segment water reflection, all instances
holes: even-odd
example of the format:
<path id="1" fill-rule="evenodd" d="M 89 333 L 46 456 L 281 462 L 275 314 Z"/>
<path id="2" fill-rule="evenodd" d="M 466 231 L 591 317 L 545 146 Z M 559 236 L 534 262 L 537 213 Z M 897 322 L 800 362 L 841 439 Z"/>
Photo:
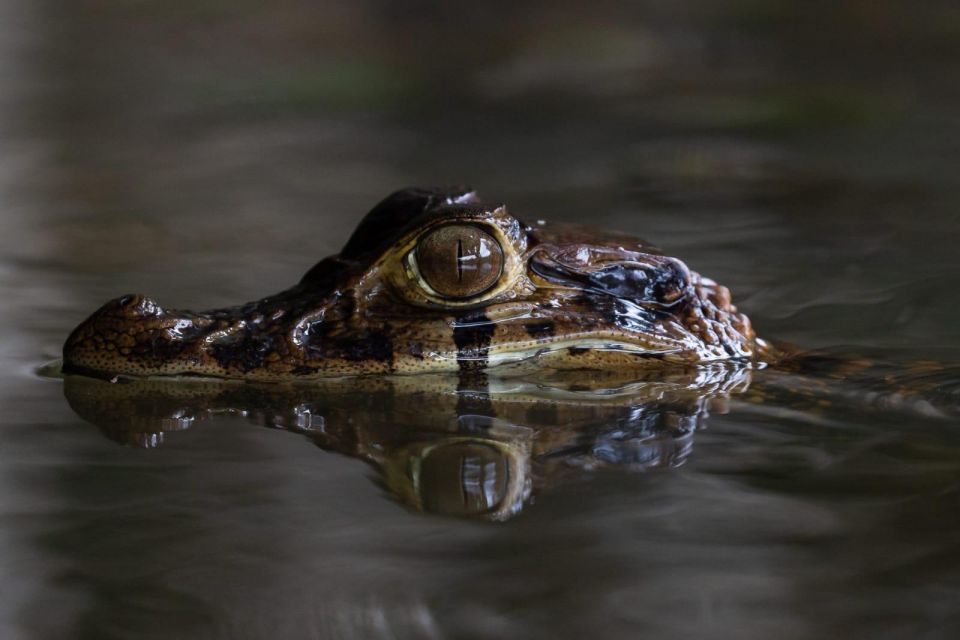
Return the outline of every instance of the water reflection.
<path id="1" fill-rule="evenodd" d="M 380 482 L 396 500 L 419 512 L 502 521 L 518 515 L 533 495 L 565 479 L 605 467 L 638 470 L 674 467 L 683 463 L 691 451 L 694 436 L 711 412 L 725 412 L 729 397 L 749 389 L 751 370 L 741 365 L 724 365 L 642 377 L 580 372 L 556 373 L 533 381 L 521 378 L 493 380 L 436 375 L 369 379 L 348 379 L 296 385 L 259 385 L 196 379 L 151 379 L 112 383 L 80 376 L 67 376 L 63 390 L 71 407 L 82 418 L 98 426 L 103 435 L 119 443 L 144 448 L 159 448 L 165 440 L 216 415 L 242 416 L 255 423 L 305 435 L 321 448 L 363 460 L 375 468 Z"/>

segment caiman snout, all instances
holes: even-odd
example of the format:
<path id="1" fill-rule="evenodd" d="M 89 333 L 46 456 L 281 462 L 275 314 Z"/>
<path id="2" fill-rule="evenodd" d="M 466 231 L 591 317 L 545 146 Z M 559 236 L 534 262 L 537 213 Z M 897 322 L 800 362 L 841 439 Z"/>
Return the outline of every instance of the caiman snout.
<path id="1" fill-rule="evenodd" d="M 210 321 L 199 316 L 166 311 L 152 298 L 139 294 L 128 294 L 107 302 L 72 332 L 64 345 L 64 370 L 68 372 L 107 372 L 133 374 L 143 374 L 179 358 L 190 346 L 189 336 Z"/>

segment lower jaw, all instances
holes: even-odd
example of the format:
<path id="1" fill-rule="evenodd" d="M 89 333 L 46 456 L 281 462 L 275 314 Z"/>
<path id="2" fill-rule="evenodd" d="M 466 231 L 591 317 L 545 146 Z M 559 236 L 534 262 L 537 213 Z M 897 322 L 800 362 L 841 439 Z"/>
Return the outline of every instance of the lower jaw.
<path id="1" fill-rule="evenodd" d="M 682 349 L 664 346 L 648 347 L 640 345 L 610 340 L 599 339 L 551 343 L 533 348 L 509 352 L 492 353 L 488 359 L 490 367 L 514 366 L 539 367 L 558 369 L 591 369 L 648 368 L 674 364 L 692 363 Z"/>

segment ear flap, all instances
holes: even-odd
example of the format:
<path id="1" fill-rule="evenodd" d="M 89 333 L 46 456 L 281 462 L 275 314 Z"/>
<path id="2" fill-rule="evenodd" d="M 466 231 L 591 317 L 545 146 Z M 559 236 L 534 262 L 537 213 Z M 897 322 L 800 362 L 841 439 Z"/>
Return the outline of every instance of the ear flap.
<path id="1" fill-rule="evenodd" d="M 408 188 L 395 192 L 376 205 L 362 220 L 340 253 L 340 258 L 346 260 L 361 260 L 382 251 L 393 238 L 396 231 L 404 227 L 417 216 L 424 212 L 439 206 L 477 202 L 478 198 L 475 192 L 467 187 L 453 187 L 449 188 Z"/>

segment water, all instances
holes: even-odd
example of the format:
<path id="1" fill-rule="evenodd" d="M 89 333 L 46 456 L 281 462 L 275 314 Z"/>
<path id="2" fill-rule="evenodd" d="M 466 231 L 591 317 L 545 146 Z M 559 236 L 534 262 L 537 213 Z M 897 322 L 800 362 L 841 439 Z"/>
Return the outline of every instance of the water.
<path id="1" fill-rule="evenodd" d="M 755 371 L 748 391 L 693 407 L 690 398 L 647 408 L 653 431 L 616 432 L 606 409 L 581 422 L 570 446 L 549 438 L 549 413 L 495 425 L 450 425 L 458 413 L 438 401 L 419 431 L 362 430 L 365 424 L 410 424 L 404 413 L 357 398 L 354 430 L 395 451 L 418 443 L 448 443 L 450 429 L 497 436 L 440 452 L 419 476 L 440 489 L 417 507 L 399 476 L 308 434 L 259 425 L 325 398 L 238 402 L 259 415 L 217 414 L 164 437 L 160 447 L 120 446 L 87 420 L 63 381 L 36 376 L 35 368 L 56 357 L 67 332 L 105 299 L 139 290 L 172 307 L 217 308 L 287 288 L 318 259 L 337 250 L 364 211 L 389 191 L 405 185 L 467 182 L 528 218 L 582 221 L 641 234 L 729 288 L 763 335 L 809 347 L 878 355 L 896 362 L 960 363 L 959 181 L 960 115 L 960 15 L 951 2 L 750 3 L 601 3 L 586 13 L 553 2 L 451 8 L 349 3 L 322 9 L 281 2 L 266 8 L 208 1 L 179 9 L 165 2 L 41 3 L 7 0 L 0 5 L 0 270 L 3 437 L 0 460 L 0 638 L 523 637 L 953 638 L 959 633 L 960 422 L 833 382 L 828 406 L 797 399 L 807 379 Z M 531 446 L 531 493 L 508 518 L 445 516 L 505 492 L 503 465 Z M 955 407 L 958 375 L 953 367 L 926 385 L 938 406 Z M 473 494 L 449 482 L 451 470 L 472 481 Z M 750 402 L 765 388 L 771 403 Z"/>

